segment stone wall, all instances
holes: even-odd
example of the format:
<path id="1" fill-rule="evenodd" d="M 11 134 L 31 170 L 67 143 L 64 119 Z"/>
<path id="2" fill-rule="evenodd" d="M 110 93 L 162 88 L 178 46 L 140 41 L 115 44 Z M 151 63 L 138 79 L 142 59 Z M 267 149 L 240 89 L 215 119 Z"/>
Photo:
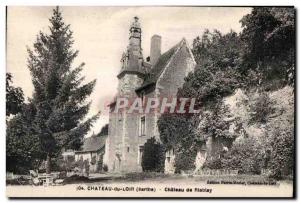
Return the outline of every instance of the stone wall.
<path id="1" fill-rule="evenodd" d="M 137 163 L 138 161 L 138 148 L 139 142 L 138 138 L 139 128 L 139 115 L 135 114 L 127 114 L 123 112 L 117 113 L 111 112 L 109 122 L 109 143 L 108 170 L 115 172 L 128 172 L 140 170 Z M 141 85 L 143 81 L 140 77 L 134 74 L 127 74 L 119 80 L 118 93 L 118 97 L 125 97 L 132 101 L 137 97 L 135 89 Z"/>
<path id="2" fill-rule="evenodd" d="M 136 89 L 142 85 L 143 79 L 139 76 L 135 74 L 130 74 L 126 73 L 120 80 L 119 78 L 118 91 L 118 96 L 133 97 L 137 97 L 136 92 L 135 94 L 135 89 Z"/>

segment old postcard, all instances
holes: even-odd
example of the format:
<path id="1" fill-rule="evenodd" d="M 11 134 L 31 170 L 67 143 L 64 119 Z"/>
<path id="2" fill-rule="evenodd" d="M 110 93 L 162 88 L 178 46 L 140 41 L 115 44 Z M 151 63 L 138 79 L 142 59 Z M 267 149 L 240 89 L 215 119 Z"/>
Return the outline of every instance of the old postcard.
<path id="1" fill-rule="evenodd" d="M 295 126 L 295 7 L 178 7 L 174 6 L 152 7 L 75 7 L 69 6 L 43 7 L 7 6 L 6 109 L 6 192 L 8 197 L 114 197 L 209 198 L 224 197 L 295 198 L 295 144 L 294 140 Z"/>

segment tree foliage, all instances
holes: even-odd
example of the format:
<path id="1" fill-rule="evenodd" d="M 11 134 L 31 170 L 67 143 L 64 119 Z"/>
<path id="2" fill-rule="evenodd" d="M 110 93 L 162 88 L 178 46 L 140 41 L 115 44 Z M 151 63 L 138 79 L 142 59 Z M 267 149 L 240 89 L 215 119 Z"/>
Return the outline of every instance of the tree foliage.
<path id="1" fill-rule="evenodd" d="M 251 113 L 251 122 L 253 122 L 266 123 L 269 119 L 269 118 L 274 112 L 273 103 L 269 96 L 267 92 L 262 92 L 259 96 L 258 98 L 253 99 L 253 103 L 250 105 Z"/>
<path id="2" fill-rule="evenodd" d="M 270 160 L 267 167 L 271 170 L 271 176 L 279 179 L 285 177 L 289 175 L 293 175 L 294 162 L 295 154 L 294 138 L 295 134 L 295 124 L 294 120 L 295 118 L 294 95 L 293 88 L 289 87 L 286 87 L 273 93 L 271 96 L 273 103 L 274 112 L 270 115 L 269 120 L 266 125 L 267 132 L 266 137 L 266 146 L 270 151 Z"/>
<path id="3" fill-rule="evenodd" d="M 195 39 L 193 45 L 193 52 L 197 62 L 197 66 L 194 72 L 189 74 L 186 78 L 182 88 L 179 89 L 177 96 L 179 97 L 196 98 L 195 109 L 201 109 L 200 114 L 194 115 L 183 115 L 179 114 L 163 115 L 158 122 L 159 129 L 162 142 L 167 146 L 171 145 L 175 150 L 176 157 L 175 160 L 176 170 L 179 171 L 194 167 L 194 161 L 199 148 L 208 136 L 220 136 L 229 137 L 233 136 L 228 131 L 229 125 L 231 121 L 226 121 L 225 117 L 229 116 L 226 107 L 221 105 L 223 97 L 227 96 L 233 93 L 236 88 L 240 86 L 239 82 L 239 75 L 236 69 L 239 63 L 239 39 L 236 33 L 233 31 L 223 36 L 218 30 L 212 33 L 207 30 L 202 36 Z M 225 116 L 221 117 L 223 112 Z"/>
<path id="4" fill-rule="evenodd" d="M 261 144 L 258 139 L 252 136 L 248 136 L 246 137 L 241 137 L 234 141 L 231 150 L 222 157 L 220 161 L 221 163 L 222 168 L 230 169 L 239 171 L 239 173 L 246 174 L 260 174 L 263 162 L 263 149 Z"/>
<path id="5" fill-rule="evenodd" d="M 211 137 L 215 138 L 219 138 L 221 137 L 225 138 L 232 139 L 236 138 L 238 136 L 236 132 L 230 132 L 230 125 L 232 125 L 236 121 L 234 117 L 231 114 L 227 106 L 222 103 L 224 102 L 220 102 L 214 107 L 215 108 L 208 111 L 206 111 L 200 114 L 199 120 L 200 120 L 198 128 L 198 133 L 204 135 L 205 138 Z"/>
<path id="6" fill-rule="evenodd" d="M 290 8 L 254 7 L 250 14 L 245 15 L 241 20 L 243 30 L 241 34 L 241 39 L 245 45 L 243 51 L 241 71 L 246 74 L 247 74 L 249 70 L 255 70 L 257 74 L 260 74 L 260 81 L 261 83 L 270 85 L 271 80 L 271 86 L 275 86 L 276 88 L 281 87 L 287 84 L 293 85 L 294 81 L 295 53 L 295 34 L 294 15 L 295 9 Z"/>
<path id="7" fill-rule="evenodd" d="M 185 170 L 189 168 L 194 168 L 194 161 L 191 162 L 192 158 L 194 160 L 196 156 L 196 149 L 203 143 L 204 139 L 201 135 L 199 135 L 194 127 L 197 125 L 193 122 L 198 122 L 197 118 L 196 120 L 192 119 L 189 115 L 171 114 L 163 114 L 158 121 L 158 127 L 160 134 L 160 139 L 166 149 L 167 150 L 174 149 L 175 153 L 175 164 L 176 172 L 180 172 L 181 170 Z"/>
<path id="8" fill-rule="evenodd" d="M 22 106 L 24 102 L 24 95 L 22 90 L 20 87 L 16 87 L 12 86 L 12 74 L 10 73 L 6 73 L 6 116 L 14 115 L 20 112 L 22 108 Z"/>
<path id="9" fill-rule="evenodd" d="M 240 62 L 240 47 L 241 43 L 237 33 L 232 30 L 228 33 L 224 35 L 220 31 L 216 30 L 212 32 L 205 30 L 201 37 L 196 37 L 193 41 L 193 52 L 196 61 L 199 67 L 206 67 L 207 65 L 215 68 L 223 70 L 229 67 L 237 67 Z"/>
<path id="10" fill-rule="evenodd" d="M 272 131 L 275 134 L 270 135 L 269 146 L 270 144 L 271 148 L 270 160 L 268 164 L 268 168 L 272 171 L 271 172 L 270 176 L 279 179 L 283 178 L 289 175 L 293 175 L 294 163 L 295 152 L 294 149 L 294 131 L 291 130 L 287 131 L 282 131 L 282 130 L 278 128 Z"/>
<path id="11" fill-rule="evenodd" d="M 28 49 L 28 67 L 30 71 L 34 88 L 34 93 L 31 101 L 36 111 L 34 118 L 35 133 L 40 139 L 41 146 L 48 156 L 48 164 L 51 156 L 58 152 L 63 148 L 78 149 L 82 143 L 82 139 L 91 127 L 93 122 L 97 119 L 98 115 L 92 117 L 85 120 L 85 116 L 87 115 L 90 105 L 86 100 L 91 93 L 95 84 L 95 80 L 86 84 L 82 84 L 85 78 L 80 75 L 84 63 L 77 67 L 73 68 L 72 64 L 74 60 L 78 55 L 78 51 L 72 49 L 73 42 L 70 26 L 64 23 L 61 13 L 58 7 L 53 10 L 53 14 L 50 20 L 50 34 L 40 32 L 33 46 L 33 50 Z"/>
<path id="12" fill-rule="evenodd" d="M 224 158 L 215 160 L 212 164 L 206 163 L 206 165 L 213 165 L 218 167 L 233 168 L 237 169 L 244 173 L 259 173 L 262 167 L 270 169 L 279 176 L 289 170 L 281 168 L 278 163 L 284 160 L 291 170 L 292 159 L 286 157 L 292 154 L 293 149 L 293 123 L 290 118 L 281 123 L 273 121 L 282 117 L 283 108 L 274 108 L 274 100 L 270 98 L 271 93 L 279 90 L 287 85 L 293 87 L 295 75 L 295 29 L 294 20 L 295 16 L 293 8 L 254 7 L 252 11 L 241 19 L 242 31 L 239 35 L 233 31 L 223 34 L 216 30 L 212 32 L 206 30 L 201 36 L 195 38 L 192 49 L 197 65 L 195 71 L 186 77 L 183 86 L 178 92 L 177 97 L 183 97 L 196 98 L 196 108 L 201 110 L 199 115 L 162 115 L 158 122 L 161 139 L 165 146 L 175 148 L 176 161 L 178 168 L 192 167 L 195 153 L 198 149 L 200 143 L 205 142 L 208 137 L 234 139 L 240 136 L 245 137 L 234 142 L 233 147 Z M 247 125 L 252 125 L 259 129 L 264 141 L 247 135 L 244 120 L 232 114 L 224 103 L 226 98 L 232 95 L 238 88 L 249 93 L 257 92 L 259 96 L 254 98 L 250 97 L 244 102 L 247 109 L 239 115 L 246 114 Z M 270 160 L 266 161 L 266 148 L 270 150 Z M 290 116 L 294 115 L 293 110 L 285 114 Z M 285 106 L 294 107 L 290 103 Z M 284 128 L 284 122 L 288 127 Z M 265 160 L 268 164 L 262 164 Z"/>
<path id="13" fill-rule="evenodd" d="M 6 135 L 6 165 L 7 171 L 15 172 L 16 173 L 27 174 L 30 169 L 37 169 L 42 161 L 45 157 L 45 152 L 41 150 L 40 139 L 35 132 L 33 122 L 35 110 L 32 104 L 25 104 L 20 113 L 7 122 Z"/>

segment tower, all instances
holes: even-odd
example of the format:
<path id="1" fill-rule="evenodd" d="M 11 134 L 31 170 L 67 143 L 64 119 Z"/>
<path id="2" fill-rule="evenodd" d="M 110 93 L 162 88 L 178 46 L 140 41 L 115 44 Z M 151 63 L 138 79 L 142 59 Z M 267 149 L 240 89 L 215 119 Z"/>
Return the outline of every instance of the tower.
<path id="1" fill-rule="evenodd" d="M 124 75 L 129 74 L 135 74 L 141 77 L 143 77 L 145 72 L 143 66 L 142 68 L 143 57 L 142 53 L 141 42 L 142 32 L 138 17 L 134 17 L 134 21 L 131 24 L 129 31 L 129 46 L 128 44 L 127 49 L 123 54 L 121 59 L 121 63 L 122 65 L 121 70 L 118 76 L 120 80 Z"/>
<path id="2" fill-rule="evenodd" d="M 137 127 L 139 124 L 139 118 L 137 115 L 127 114 L 126 110 L 110 116 L 112 119 L 110 126 L 112 122 L 112 127 L 110 143 L 111 152 L 110 156 L 115 158 L 114 159 L 111 166 L 112 171 L 118 171 L 122 172 L 137 171 L 138 163 L 138 136 L 139 130 Z M 142 32 L 138 17 L 134 17 L 134 19 L 130 26 L 129 33 L 129 43 L 126 50 L 123 54 L 121 60 L 121 69 L 118 75 L 119 82 L 118 87 L 118 93 L 117 97 L 122 98 L 127 98 L 129 102 L 134 100 L 137 97 L 136 90 L 143 83 L 145 72 L 143 65 L 143 59 L 141 43 Z"/>
<path id="3" fill-rule="evenodd" d="M 140 51 L 141 49 L 141 33 L 142 33 L 140 24 L 138 20 L 140 19 L 136 16 L 135 15 L 134 20 L 131 25 L 129 31 L 130 31 L 129 38 L 129 45 L 132 50 Z"/>

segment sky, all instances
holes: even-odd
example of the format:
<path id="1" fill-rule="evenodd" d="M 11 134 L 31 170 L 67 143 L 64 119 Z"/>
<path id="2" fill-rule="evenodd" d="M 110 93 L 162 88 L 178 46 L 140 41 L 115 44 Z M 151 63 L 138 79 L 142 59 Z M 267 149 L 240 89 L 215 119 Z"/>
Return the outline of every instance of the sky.
<path id="1" fill-rule="evenodd" d="M 149 57 L 150 47 L 150 40 L 152 35 L 157 34 L 162 37 L 162 53 L 166 51 L 180 41 L 183 37 L 187 39 L 188 43 L 191 45 L 194 38 L 202 34 L 205 29 L 213 30 L 216 29 L 224 33 L 229 32 L 231 29 L 237 32 L 241 32 L 241 25 L 239 22 L 242 17 L 251 11 L 251 8 L 233 7 L 128 7 L 60 7 L 66 24 L 70 24 L 75 42 L 73 48 L 79 50 L 79 54 L 73 64 L 75 67 L 83 62 L 86 64 L 81 74 L 85 77 L 85 83 L 97 78 L 97 82 L 93 92 L 89 98 L 92 102 L 88 117 L 96 114 L 99 110 L 102 112 L 98 120 L 88 135 L 99 132 L 104 125 L 109 122 L 108 110 L 106 106 L 117 92 L 118 79 L 116 78 L 121 66 L 120 61 L 123 51 L 125 51 L 128 44 L 129 28 L 134 16 L 138 16 L 142 29 L 142 45 L 144 58 Z M 31 48 L 39 31 L 49 33 L 49 19 L 52 14 L 53 7 L 28 7 L 10 6 L 7 10 L 7 46 L 6 71 L 13 74 L 13 85 L 22 88 L 26 98 L 32 97 L 33 89 L 30 73 L 27 67 L 27 47 Z"/>

